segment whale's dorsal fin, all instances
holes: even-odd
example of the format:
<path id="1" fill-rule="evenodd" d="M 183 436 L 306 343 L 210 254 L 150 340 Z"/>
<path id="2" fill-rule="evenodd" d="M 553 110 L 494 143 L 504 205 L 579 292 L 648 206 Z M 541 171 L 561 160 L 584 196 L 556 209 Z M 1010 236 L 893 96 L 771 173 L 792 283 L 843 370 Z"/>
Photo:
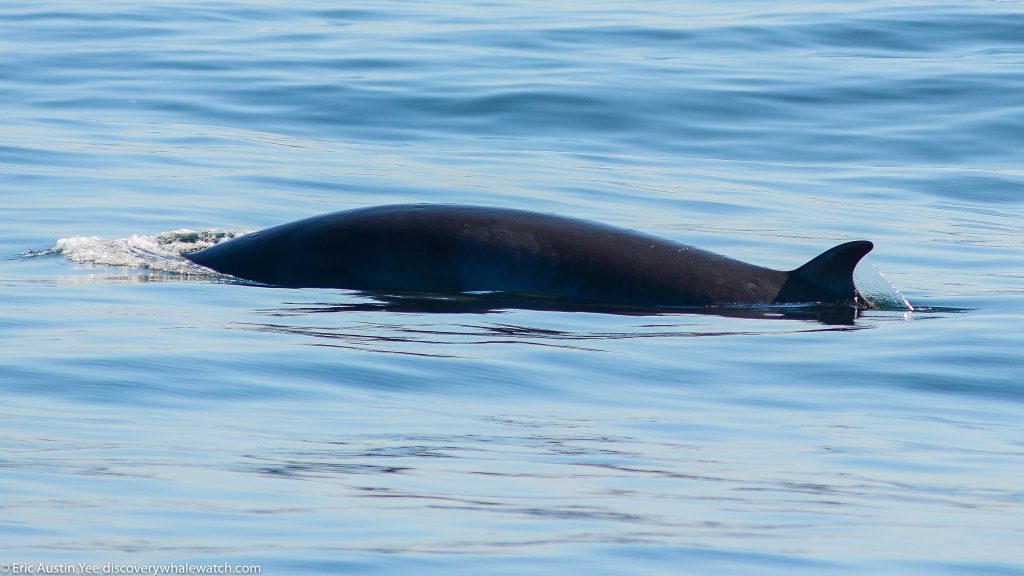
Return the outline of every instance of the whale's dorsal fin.
<path id="1" fill-rule="evenodd" d="M 777 302 L 816 302 L 855 305 L 859 304 L 857 291 L 853 279 L 853 272 L 860 260 L 873 249 L 873 242 L 861 240 L 844 243 L 829 249 L 793 271 L 789 272 L 790 278 L 780 291 Z"/>

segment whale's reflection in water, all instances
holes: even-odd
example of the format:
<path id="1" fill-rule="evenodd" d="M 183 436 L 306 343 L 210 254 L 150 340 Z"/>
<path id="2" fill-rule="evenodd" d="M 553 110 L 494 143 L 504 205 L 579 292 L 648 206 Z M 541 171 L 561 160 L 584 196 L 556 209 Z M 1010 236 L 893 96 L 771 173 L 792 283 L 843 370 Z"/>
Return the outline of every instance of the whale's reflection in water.
<path id="1" fill-rule="evenodd" d="M 561 348 L 602 350 L 601 342 L 657 338 L 682 338 L 859 330 L 874 327 L 876 322 L 859 322 L 862 312 L 853 307 L 815 306 L 731 307 L 663 309 L 606 306 L 544 298 L 490 294 L 451 295 L 397 294 L 375 294 L 334 302 L 306 302 L 257 311 L 274 321 L 239 323 L 244 329 L 314 338 L 313 345 L 357 349 L 422 356 L 460 356 L 460 351 L 445 345 L 466 345 L 512 343 Z M 789 322 L 762 322 L 758 320 L 784 320 Z M 424 348 L 422 344 L 439 345 Z"/>
<path id="2" fill-rule="evenodd" d="M 819 305 L 811 304 L 801 305 L 720 306 L 714 307 L 648 307 L 613 305 L 550 297 L 501 293 L 460 294 L 396 293 L 362 293 L 368 297 L 360 301 L 301 305 L 276 311 L 266 311 L 274 315 L 288 316 L 321 313 L 350 312 L 377 312 L 467 314 L 493 314 L 517 309 L 522 310 L 593 313 L 627 316 L 668 317 L 683 315 L 707 315 L 733 318 L 806 320 L 833 326 L 854 326 L 862 311 L 855 306 Z"/>

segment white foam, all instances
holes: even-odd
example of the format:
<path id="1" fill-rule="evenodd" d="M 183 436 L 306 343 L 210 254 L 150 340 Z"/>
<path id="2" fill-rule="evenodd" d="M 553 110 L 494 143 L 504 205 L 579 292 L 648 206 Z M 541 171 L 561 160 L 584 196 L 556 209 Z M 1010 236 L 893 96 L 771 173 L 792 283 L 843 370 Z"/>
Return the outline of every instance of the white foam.
<path id="1" fill-rule="evenodd" d="M 198 231 L 181 229 L 153 235 L 133 235 L 127 238 L 108 239 L 92 236 L 79 236 L 59 239 L 50 250 L 40 254 L 60 254 L 71 261 L 96 265 L 138 268 L 185 274 L 203 274 L 205 270 L 184 258 L 182 254 L 199 250 L 238 236 L 252 232 L 252 230 L 241 230 L 237 231 L 218 229 Z"/>

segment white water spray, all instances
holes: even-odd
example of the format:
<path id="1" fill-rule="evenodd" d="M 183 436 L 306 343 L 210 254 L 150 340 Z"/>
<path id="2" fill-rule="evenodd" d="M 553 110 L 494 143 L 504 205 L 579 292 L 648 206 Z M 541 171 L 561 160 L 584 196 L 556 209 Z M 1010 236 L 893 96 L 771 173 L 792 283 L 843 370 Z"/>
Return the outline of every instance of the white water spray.
<path id="1" fill-rule="evenodd" d="M 252 232 L 252 230 L 242 230 L 236 231 L 217 229 L 198 231 L 181 229 L 153 235 L 133 235 L 127 238 L 105 239 L 93 236 L 79 236 L 59 239 L 51 249 L 40 252 L 30 253 L 29 256 L 39 256 L 51 254 L 61 254 L 70 261 L 105 266 L 121 266 L 190 275 L 206 273 L 205 269 L 194 264 L 181 256 L 185 253 L 193 252 L 232 238 Z"/>

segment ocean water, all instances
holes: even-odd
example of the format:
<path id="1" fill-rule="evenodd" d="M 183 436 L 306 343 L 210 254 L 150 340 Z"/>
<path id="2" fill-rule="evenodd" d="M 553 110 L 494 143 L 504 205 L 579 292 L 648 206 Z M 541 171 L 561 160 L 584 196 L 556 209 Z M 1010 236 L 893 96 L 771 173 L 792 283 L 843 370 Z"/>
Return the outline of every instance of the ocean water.
<path id="1" fill-rule="evenodd" d="M 292 574 L 1022 574 L 1024 564 L 1024 5 L 1010 1 L 720 2 L 161 2 L 10 1 L 0 4 L 0 214 L 0 573 L 87 565 L 109 568 L 230 566 L 235 573 Z M 888 304 L 845 321 L 786 312 L 623 314 L 515 309 L 473 310 L 401 306 L 353 291 L 269 288 L 238 283 L 188 267 L 178 253 L 236 234 L 324 212 L 395 202 L 474 203 L 565 214 L 638 229 L 766 266 L 791 269 L 840 241 L 869 238 L 877 246 L 857 272 Z"/>

